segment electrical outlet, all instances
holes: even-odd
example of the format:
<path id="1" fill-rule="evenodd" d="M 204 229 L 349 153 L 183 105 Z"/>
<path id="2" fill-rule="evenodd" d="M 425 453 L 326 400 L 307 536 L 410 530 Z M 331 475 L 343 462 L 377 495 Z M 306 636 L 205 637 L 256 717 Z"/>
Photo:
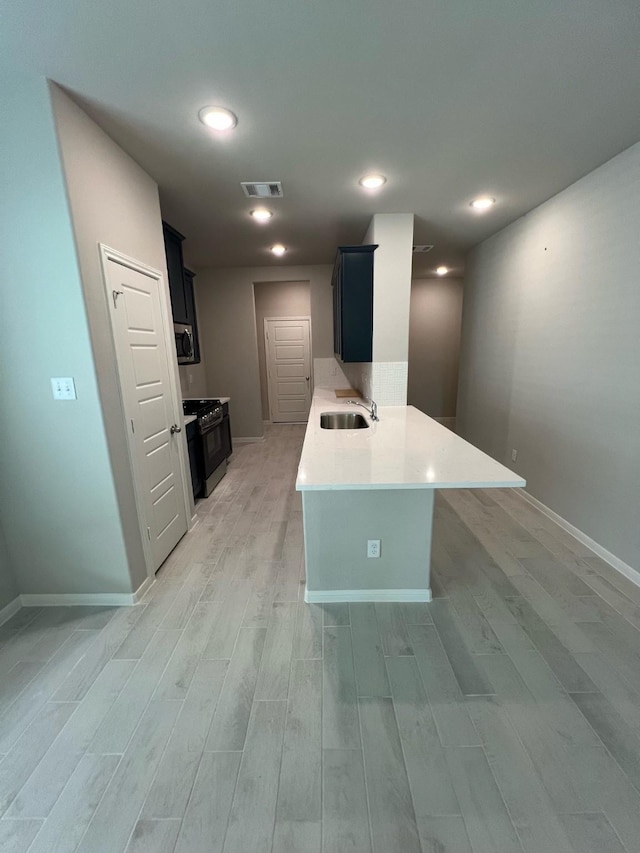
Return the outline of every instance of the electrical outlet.
<path id="1" fill-rule="evenodd" d="M 381 551 L 381 540 L 368 540 L 367 545 L 367 558 L 379 558 Z"/>
<path id="2" fill-rule="evenodd" d="M 193 383 L 193 374 L 190 372 L 187 373 L 188 379 L 188 384 L 190 387 Z"/>
<path id="3" fill-rule="evenodd" d="M 75 400 L 77 398 L 74 380 L 71 376 L 67 378 L 51 378 L 51 382 L 53 397 L 54 400 Z"/>
<path id="4" fill-rule="evenodd" d="M 517 455 L 518 453 L 517 449 L 512 449 L 511 454 L 511 461 L 515 463 L 517 460 Z"/>

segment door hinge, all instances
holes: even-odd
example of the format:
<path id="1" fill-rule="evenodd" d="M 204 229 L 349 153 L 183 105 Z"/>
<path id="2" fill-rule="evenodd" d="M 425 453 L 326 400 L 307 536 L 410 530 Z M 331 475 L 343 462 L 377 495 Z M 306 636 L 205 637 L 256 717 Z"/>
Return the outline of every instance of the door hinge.
<path id="1" fill-rule="evenodd" d="M 150 529 L 151 528 L 147 527 L 148 538 L 150 542 L 151 540 L 151 538 Z"/>
<path id="2" fill-rule="evenodd" d="M 123 295 L 123 291 L 121 291 L 113 290 L 112 293 L 114 308 L 117 308 L 117 299 L 119 295 Z"/>
<path id="3" fill-rule="evenodd" d="M 131 423 L 132 433 L 136 433 L 135 432 L 134 422 L 133 419 L 131 419 Z"/>

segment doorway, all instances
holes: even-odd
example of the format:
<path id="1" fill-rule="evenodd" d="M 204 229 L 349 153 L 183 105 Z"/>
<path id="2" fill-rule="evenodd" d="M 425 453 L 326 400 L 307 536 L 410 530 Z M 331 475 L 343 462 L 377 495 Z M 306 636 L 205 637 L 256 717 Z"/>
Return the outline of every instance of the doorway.
<path id="1" fill-rule="evenodd" d="M 303 366 L 291 364 L 280 367 L 280 374 L 300 374 L 281 378 L 299 379 L 304 378 L 310 396 L 313 388 L 312 357 L 312 346 L 310 283 L 306 280 L 254 282 L 254 298 L 262 415 L 263 422 L 306 422 L 308 415 L 308 407 L 304 413 L 301 403 L 276 405 L 275 420 L 272 415 L 267 359 L 268 348 L 265 332 L 265 320 L 306 320 L 308 324 L 308 359 Z M 294 392 L 293 385 L 289 385 L 289 391 Z M 298 387 L 295 391 L 299 393 L 304 389 Z M 300 410 L 286 412 L 287 408 Z M 271 390 L 271 398 L 275 396 Z M 282 334 L 294 334 L 290 332 Z"/>
<path id="2" fill-rule="evenodd" d="M 172 341 L 166 292 L 161 273 L 101 245 L 101 256 L 115 350 L 120 391 L 126 420 L 128 448 L 133 474 L 138 514 L 148 573 L 151 578 L 187 530 L 186 475 L 181 447 L 182 415 L 170 359 Z"/>
<path id="3" fill-rule="evenodd" d="M 307 423 L 311 401 L 311 358 L 310 317 L 281 319 L 273 318 L 265 319 L 264 324 L 266 362 L 270 419 L 274 423 Z"/>

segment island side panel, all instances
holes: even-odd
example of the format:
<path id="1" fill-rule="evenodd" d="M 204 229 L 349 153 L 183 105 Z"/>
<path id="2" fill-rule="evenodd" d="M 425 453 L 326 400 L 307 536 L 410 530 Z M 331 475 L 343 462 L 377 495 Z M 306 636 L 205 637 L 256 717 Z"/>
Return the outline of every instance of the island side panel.
<path id="1" fill-rule="evenodd" d="M 430 563 L 434 492 L 426 489 L 394 490 L 307 490 L 302 492 L 306 569 L 306 600 L 310 602 L 350 601 L 430 601 Z M 381 557 L 367 558 L 367 540 L 381 539 Z"/>

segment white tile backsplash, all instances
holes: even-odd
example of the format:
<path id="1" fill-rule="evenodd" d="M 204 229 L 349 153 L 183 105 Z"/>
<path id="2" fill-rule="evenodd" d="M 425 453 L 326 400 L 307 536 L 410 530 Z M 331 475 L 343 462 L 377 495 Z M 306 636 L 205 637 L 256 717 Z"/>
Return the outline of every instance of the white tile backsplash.
<path id="1" fill-rule="evenodd" d="M 379 405 L 402 406 L 407 404 L 408 361 L 400 362 L 373 362 L 372 367 L 371 395 Z"/>
<path id="2" fill-rule="evenodd" d="M 351 387 L 357 388 L 364 396 L 375 400 L 378 405 L 407 405 L 407 390 L 408 362 L 381 362 L 344 364 L 343 368 L 349 380 Z"/>
<path id="3" fill-rule="evenodd" d="M 313 358 L 314 380 L 314 387 L 334 389 L 351 387 L 351 384 L 340 365 L 334 357 L 328 358 Z"/>

